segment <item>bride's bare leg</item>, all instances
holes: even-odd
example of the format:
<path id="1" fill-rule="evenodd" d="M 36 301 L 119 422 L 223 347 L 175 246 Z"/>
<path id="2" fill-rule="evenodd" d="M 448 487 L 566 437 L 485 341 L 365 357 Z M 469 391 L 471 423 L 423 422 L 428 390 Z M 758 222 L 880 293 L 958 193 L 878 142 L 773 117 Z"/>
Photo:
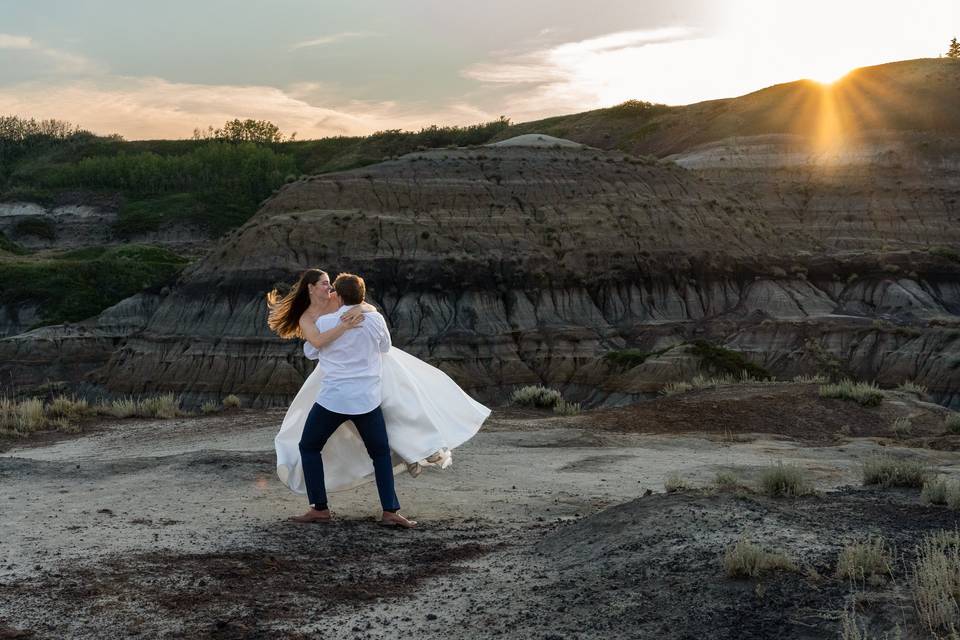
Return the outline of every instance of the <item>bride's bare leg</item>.
<path id="1" fill-rule="evenodd" d="M 332 520 L 332 516 L 328 508 L 320 510 L 311 507 L 307 512 L 302 515 L 289 517 L 287 520 L 300 523 L 325 522 L 328 522 Z"/>
<path id="2" fill-rule="evenodd" d="M 416 527 L 417 523 L 416 521 L 410 520 L 396 512 L 384 511 L 381 520 L 381 524 L 389 526 L 395 526 L 405 528 L 412 528 Z"/>

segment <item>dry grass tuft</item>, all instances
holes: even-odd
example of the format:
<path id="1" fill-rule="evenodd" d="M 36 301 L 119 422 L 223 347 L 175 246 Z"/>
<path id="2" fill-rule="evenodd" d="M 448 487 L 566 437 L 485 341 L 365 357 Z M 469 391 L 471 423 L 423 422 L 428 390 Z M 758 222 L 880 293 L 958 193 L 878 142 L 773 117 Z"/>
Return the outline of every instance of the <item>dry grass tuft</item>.
<path id="1" fill-rule="evenodd" d="M 582 409 L 580 403 L 569 402 L 565 400 L 561 399 L 554 405 L 553 410 L 554 413 L 562 416 L 572 416 L 579 415 Z"/>
<path id="2" fill-rule="evenodd" d="M 918 616 L 926 628 L 934 633 L 945 630 L 953 631 L 960 626 L 960 531 L 942 531 L 928 536 L 917 547 L 916 559 L 913 566 L 911 580 L 914 602 Z"/>
<path id="3" fill-rule="evenodd" d="M 951 413 L 946 417 L 945 422 L 945 427 L 947 432 L 955 434 L 960 434 L 960 413 Z"/>
<path id="4" fill-rule="evenodd" d="M 678 472 L 671 472 L 664 481 L 664 488 L 667 493 L 672 493 L 686 490 L 692 487 L 682 478 Z"/>
<path id="5" fill-rule="evenodd" d="M 898 640 L 902 637 L 899 628 L 895 628 L 892 637 L 885 633 L 882 639 L 875 636 L 870 635 L 865 625 L 861 624 L 856 614 L 855 607 L 852 603 L 849 608 L 844 609 L 841 618 L 841 629 L 840 636 L 841 640 Z"/>
<path id="6" fill-rule="evenodd" d="M 239 397 L 233 394 L 230 394 L 224 398 L 222 403 L 224 408 L 229 409 L 236 409 L 241 407 L 241 401 Z"/>
<path id="7" fill-rule="evenodd" d="M 183 415 L 180 406 L 180 398 L 171 393 L 143 398 L 127 397 L 118 398 L 106 403 L 102 403 L 97 406 L 97 412 L 102 414 L 120 418 L 141 417 L 166 419 Z"/>
<path id="8" fill-rule="evenodd" d="M 164 419 L 176 417 L 182 414 L 180 406 L 180 399 L 171 393 L 153 396 L 142 399 L 138 402 L 138 410 L 137 415 L 141 417 L 150 417 Z"/>
<path id="9" fill-rule="evenodd" d="M 953 509 L 960 509 L 960 480 L 949 480 L 941 476 L 930 479 L 924 483 L 921 495 L 921 500 L 926 504 L 945 505 Z"/>
<path id="10" fill-rule="evenodd" d="M 890 547 L 882 537 L 877 536 L 848 544 L 842 549 L 838 557 L 836 575 L 840 578 L 856 581 L 865 582 L 869 579 L 880 579 L 892 576 L 893 568 L 893 553 Z"/>
<path id="11" fill-rule="evenodd" d="M 694 388 L 692 384 L 687 382 L 669 382 L 660 390 L 660 394 L 666 396 L 670 396 L 685 393 L 692 390 Z"/>
<path id="12" fill-rule="evenodd" d="M 883 454 L 869 456 L 863 463 L 863 485 L 879 485 L 885 487 L 902 487 L 921 488 L 930 476 L 931 472 L 924 462 L 914 459 L 898 458 Z"/>
<path id="13" fill-rule="evenodd" d="M 221 407 L 217 402 L 209 401 L 205 402 L 201 405 L 201 412 L 204 414 L 208 414 L 215 413 L 220 411 Z"/>
<path id="14" fill-rule="evenodd" d="M 54 419 L 62 418 L 71 423 L 80 421 L 94 414 L 95 411 L 85 399 L 80 399 L 59 395 L 52 400 L 46 407 L 47 416 Z"/>
<path id="15" fill-rule="evenodd" d="M 723 564 L 728 577 L 741 578 L 756 577 L 767 571 L 776 570 L 797 571 L 797 566 L 785 554 L 778 552 L 768 552 L 744 537 L 726 550 L 723 559 Z"/>
<path id="16" fill-rule="evenodd" d="M 759 491 L 767 496 L 778 497 L 782 496 L 793 497 L 807 495 L 813 493 L 813 489 L 805 471 L 798 466 L 779 464 L 763 469 L 759 478 Z"/>
<path id="17" fill-rule="evenodd" d="M 723 490 L 730 490 L 739 488 L 740 484 L 738 478 L 733 472 L 727 471 L 719 471 L 714 478 L 714 483 L 717 488 Z"/>
<path id="18" fill-rule="evenodd" d="M 793 377 L 792 381 L 796 383 L 807 384 L 825 384 L 829 382 L 829 378 L 826 376 L 817 374 L 815 375 L 808 375 L 802 374 Z"/>
<path id="19" fill-rule="evenodd" d="M 926 386 L 913 381 L 907 380 L 898 385 L 897 390 L 900 391 L 914 394 L 922 398 L 926 396 L 928 390 Z"/>
<path id="20" fill-rule="evenodd" d="M 139 405 L 136 399 L 132 398 L 119 398 L 107 403 L 100 404 L 97 408 L 98 412 L 106 415 L 110 415 L 117 418 L 127 418 L 137 415 Z"/>
<path id="21" fill-rule="evenodd" d="M 912 421 L 907 417 L 902 416 L 895 419 L 891 428 L 894 435 L 898 438 L 902 439 L 912 435 Z"/>
<path id="22" fill-rule="evenodd" d="M 48 426 L 48 418 L 45 412 L 43 403 L 40 399 L 32 398 L 20 401 L 3 397 L 0 400 L 0 432 L 12 435 L 23 435 L 43 429 Z"/>
<path id="23" fill-rule="evenodd" d="M 856 402 L 864 406 L 875 406 L 880 405 L 884 397 L 883 391 L 873 383 L 855 382 L 847 378 L 838 383 L 821 385 L 819 391 L 821 397 L 847 400 Z"/>

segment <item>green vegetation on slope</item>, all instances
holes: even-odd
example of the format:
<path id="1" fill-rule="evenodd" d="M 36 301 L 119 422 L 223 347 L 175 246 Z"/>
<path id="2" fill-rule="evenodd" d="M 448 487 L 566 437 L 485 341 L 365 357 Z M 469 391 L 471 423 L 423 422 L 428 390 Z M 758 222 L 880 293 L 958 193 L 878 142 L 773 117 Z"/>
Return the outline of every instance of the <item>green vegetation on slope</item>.
<path id="1" fill-rule="evenodd" d="M 6 237 L 4 233 L 0 232 L 0 254 L 4 253 L 4 252 L 16 255 L 24 255 L 30 252 L 15 242 Z"/>
<path id="2" fill-rule="evenodd" d="M 41 260 L 11 259 L 0 262 L 0 305 L 28 301 L 40 303 L 42 310 L 42 325 L 81 320 L 92 316 L 125 298 L 146 289 L 172 282 L 186 263 L 184 259 L 162 248 L 136 245 L 109 248 L 99 247 L 77 250 Z"/>
<path id="3" fill-rule="evenodd" d="M 245 222 L 277 187 L 300 176 L 364 166 L 421 149 L 451 146 L 484 144 L 511 125 L 506 119 L 465 127 L 426 127 L 417 132 L 389 130 L 362 137 L 337 137 L 295 142 L 264 121 L 232 122 L 206 136 L 199 134 L 192 140 L 125 141 L 117 136 L 99 137 L 60 121 L 39 121 L 0 116 L 0 200 L 19 200 L 49 204 L 65 197 L 82 198 L 82 194 L 118 194 L 122 203 L 115 229 L 122 237 L 152 231 L 166 224 L 186 223 L 203 227 L 214 237 Z"/>
<path id="4" fill-rule="evenodd" d="M 700 358 L 703 365 L 718 373 L 735 376 L 739 376 L 744 372 L 752 378 L 761 379 L 771 378 L 771 374 L 764 368 L 749 361 L 739 352 L 715 345 L 703 340 L 698 340 L 691 343 L 691 353 Z"/>

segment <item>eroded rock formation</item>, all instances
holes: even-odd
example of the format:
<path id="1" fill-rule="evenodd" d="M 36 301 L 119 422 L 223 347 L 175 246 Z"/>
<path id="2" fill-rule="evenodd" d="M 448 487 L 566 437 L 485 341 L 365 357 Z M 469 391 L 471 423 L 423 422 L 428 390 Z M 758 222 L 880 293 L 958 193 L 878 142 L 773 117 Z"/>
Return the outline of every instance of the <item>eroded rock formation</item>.
<path id="1" fill-rule="evenodd" d="M 266 330 L 264 292 L 309 266 L 363 273 L 392 326 L 396 344 L 442 367 L 476 395 L 494 401 L 513 385 L 543 381 L 567 387 L 570 394 L 594 401 L 619 401 L 652 391 L 666 380 L 687 377 L 697 366 L 683 355 L 682 343 L 699 338 L 734 348 L 778 376 L 829 370 L 894 383 L 911 378 L 928 385 L 937 400 L 957 406 L 960 323 L 960 268 L 949 248 L 958 246 L 957 206 L 960 184 L 949 168 L 926 162 L 881 162 L 869 153 L 852 154 L 869 161 L 837 160 L 784 168 L 781 161 L 751 167 L 682 169 L 678 164 L 637 160 L 621 153 L 582 149 L 505 146 L 423 152 L 359 170 L 312 177 L 283 187 L 246 225 L 224 237 L 208 256 L 189 269 L 142 329 L 121 342 L 95 378 L 115 393 L 174 390 L 195 398 L 238 392 L 256 405 L 284 402 L 297 390 L 308 366 L 296 344 L 274 338 Z M 660 353 L 627 372 L 607 364 L 600 356 L 625 346 Z"/>

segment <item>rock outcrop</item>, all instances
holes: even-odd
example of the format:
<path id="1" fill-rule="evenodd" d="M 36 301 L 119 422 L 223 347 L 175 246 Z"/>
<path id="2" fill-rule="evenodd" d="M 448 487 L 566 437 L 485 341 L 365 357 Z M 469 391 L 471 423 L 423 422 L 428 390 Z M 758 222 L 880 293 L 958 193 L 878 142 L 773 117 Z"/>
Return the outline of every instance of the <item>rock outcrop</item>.
<path id="1" fill-rule="evenodd" d="M 284 402 L 296 391 L 308 366 L 296 344 L 277 340 L 266 331 L 264 293 L 309 266 L 362 273 L 391 323 L 396 344 L 442 367 L 478 397 L 495 400 L 514 385 L 546 381 L 592 402 L 618 402 L 655 391 L 665 380 L 687 377 L 698 364 L 667 350 L 626 373 L 600 359 L 608 351 L 630 347 L 652 352 L 700 338 L 738 350 L 776 375 L 833 371 L 895 383 L 910 378 L 926 384 L 939 401 L 957 405 L 960 375 L 953 367 L 960 357 L 953 322 L 960 322 L 960 267 L 946 247 L 958 245 L 955 203 L 960 187 L 947 171 L 928 166 L 825 164 L 802 171 L 687 170 L 673 163 L 638 160 L 613 151 L 509 146 L 430 151 L 354 171 L 312 177 L 286 186 L 247 224 L 224 237 L 207 257 L 189 269 L 140 332 L 123 341 L 96 378 L 115 393 L 173 390 L 194 398 L 238 392 L 257 405 Z"/>

